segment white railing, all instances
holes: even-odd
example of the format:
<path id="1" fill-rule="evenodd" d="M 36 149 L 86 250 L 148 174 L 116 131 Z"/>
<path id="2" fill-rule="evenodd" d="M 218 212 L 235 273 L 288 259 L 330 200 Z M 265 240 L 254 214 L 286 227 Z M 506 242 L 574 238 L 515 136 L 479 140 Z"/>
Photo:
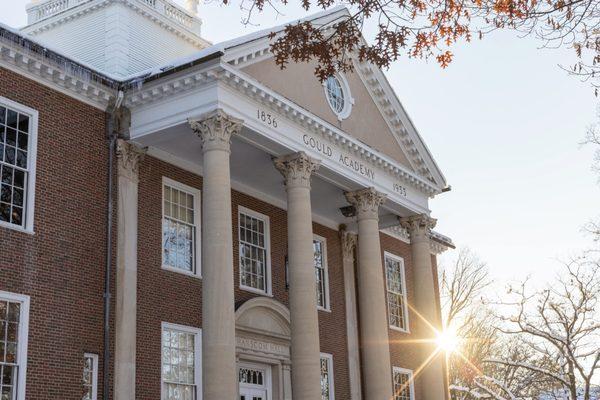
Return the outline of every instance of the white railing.
<path id="1" fill-rule="evenodd" d="M 189 12 L 173 3 L 169 0 L 126 0 L 128 1 L 141 3 L 150 8 L 156 11 L 172 21 L 186 28 L 196 34 L 200 36 L 201 21 Z M 28 19 L 28 23 L 32 24 L 44 19 L 60 13 L 70 8 L 92 0 L 48 0 L 44 2 L 31 5 L 27 7 Z"/>

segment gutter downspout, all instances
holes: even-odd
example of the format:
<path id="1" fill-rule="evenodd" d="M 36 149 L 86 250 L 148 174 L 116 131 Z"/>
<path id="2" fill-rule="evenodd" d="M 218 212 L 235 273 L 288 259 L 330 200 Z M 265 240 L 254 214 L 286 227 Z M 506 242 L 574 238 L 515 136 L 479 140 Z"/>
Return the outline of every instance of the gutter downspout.
<path id="1" fill-rule="evenodd" d="M 110 315 L 111 291 L 111 287 L 110 283 L 112 270 L 112 253 L 113 213 L 114 192 L 113 188 L 114 160 L 115 147 L 118 135 L 114 128 L 114 120 L 116 111 L 120 108 L 124 97 L 124 92 L 119 89 L 114 106 L 110 106 L 107 110 L 107 122 L 106 127 L 107 133 L 109 158 L 108 159 L 108 181 L 107 204 L 107 231 L 105 275 L 104 286 L 104 343 L 103 366 L 103 400 L 109 400 L 110 381 L 109 377 L 110 365 Z"/>

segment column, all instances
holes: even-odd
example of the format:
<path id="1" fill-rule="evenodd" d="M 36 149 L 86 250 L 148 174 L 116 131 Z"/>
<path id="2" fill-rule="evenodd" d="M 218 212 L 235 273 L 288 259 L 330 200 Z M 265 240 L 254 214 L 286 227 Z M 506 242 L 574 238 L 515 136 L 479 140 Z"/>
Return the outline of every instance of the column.
<path id="1" fill-rule="evenodd" d="M 229 116 L 219 109 L 197 120 L 191 120 L 189 124 L 202 141 L 203 167 L 202 207 L 202 275 L 203 279 L 202 302 L 202 348 L 203 400 L 233 400 L 237 397 L 238 387 L 235 346 L 234 287 L 233 268 L 232 217 L 230 171 L 230 151 L 231 137 L 241 131 L 242 121 Z"/>
<path id="2" fill-rule="evenodd" d="M 411 246 L 411 255 L 415 288 L 414 308 L 427 323 L 422 323 L 419 332 L 421 336 L 420 339 L 431 340 L 432 344 L 423 344 L 423 359 L 425 360 L 435 353 L 437 348 L 435 344 L 436 330 L 441 328 L 431 255 L 429 234 L 431 229 L 435 226 L 436 220 L 426 215 L 417 215 L 400 219 L 401 225 L 406 228 L 410 236 Z M 430 360 L 429 364 L 423 369 L 419 375 L 422 396 L 427 399 L 436 400 L 446 400 L 447 392 L 444 368 L 445 358 L 444 352 L 440 352 Z"/>
<path id="3" fill-rule="evenodd" d="M 381 254 L 378 218 L 378 208 L 385 200 L 385 195 L 378 192 L 373 188 L 369 188 L 345 194 L 346 198 L 356 209 L 358 220 L 358 301 L 360 317 L 360 326 L 362 353 L 362 371 L 365 400 L 388 400 L 392 398 L 393 391 L 386 305 L 386 290 L 384 282 L 384 273 Z"/>
<path id="4" fill-rule="evenodd" d="M 320 371 L 320 352 L 318 314 L 316 300 L 316 289 L 310 192 L 310 176 L 318 167 L 318 163 L 303 152 L 295 154 L 275 159 L 274 164 L 284 177 L 287 195 L 289 280 L 290 284 L 289 294 L 291 326 L 292 395 L 294 399 L 305 400 L 321 400 Z"/>
<path id="5" fill-rule="evenodd" d="M 137 283 L 137 246 L 138 224 L 138 199 L 139 163 L 144 154 L 143 150 L 123 140 L 118 140 L 116 152 L 118 164 L 117 262 L 116 275 L 115 366 L 114 396 L 115 400 L 126 400 L 135 399 L 136 357 Z"/>
<path id="6" fill-rule="evenodd" d="M 362 400 L 360 360 L 358 321 L 357 309 L 355 269 L 355 253 L 358 237 L 354 234 L 341 229 L 340 233 L 342 244 L 343 257 L 342 261 L 344 281 L 346 310 L 346 317 L 349 370 L 350 386 L 350 400 Z"/>

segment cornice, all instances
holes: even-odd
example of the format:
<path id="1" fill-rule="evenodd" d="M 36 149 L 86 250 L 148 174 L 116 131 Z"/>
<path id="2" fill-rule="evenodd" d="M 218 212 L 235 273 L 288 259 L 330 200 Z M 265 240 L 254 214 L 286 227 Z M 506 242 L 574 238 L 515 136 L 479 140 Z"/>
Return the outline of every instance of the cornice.
<path id="1" fill-rule="evenodd" d="M 56 15 L 43 19 L 23 28 L 23 31 L 34 36 L 51 29 L 66 22 L 87 14 L 107 6 L 111 3 L 121 3 L 142 15 L 148 18 L 160 26 L 197 47 L 208 47 L 210 43 L 200 38 L 184 26 L 173 21 L 140 2 L 128 0 L 92 0 L 87 3 L 83 3 Z"/>
<path id="2" fill-rule="evenodd" d="M 91 71 L 74 63 L 69 65 L 56 63 L 51 59 L 30 51 L 24 46 L 0 37 L 0 66 L 18 73 L 100 109 L 105 110 L 116 90 L 91 80 Z"/>
<path id="3" fill-rule="evenodd" d="M 369 147 L 337 128 L 284 97 L 268 88 L 229 64 L 221 63 L 209 68 L 185 74 L 175 75 L 147 86 L 142 85 L 126 97 L 125 104 L 129 107 L 137 107 L 153 103 L 165 97 L 193 90 L 210 82 L 222 82 L 243 95 L 268 107 L 307 130 L 335 143 L 343 149 L 376 167 L 382 169 L 403 182 L 430 196 L 437 194 L 441 191 L 434 183 L 422 178 L 390 158 Z"/>

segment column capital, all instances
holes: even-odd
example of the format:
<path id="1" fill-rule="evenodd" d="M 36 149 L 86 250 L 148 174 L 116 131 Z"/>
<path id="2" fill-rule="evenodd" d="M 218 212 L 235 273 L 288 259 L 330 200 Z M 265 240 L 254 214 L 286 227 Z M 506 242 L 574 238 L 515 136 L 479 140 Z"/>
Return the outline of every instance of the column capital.
<path id="1" fill-rule="evenodd" d="M 197 119 L 191 119 L 188 121 L 192 129 L 202 141 L 203 152 L 213 150 L 230 151 L 231 137 L 240 133 L 243 125 L 243 120 L 232 117 L 221 109 L 216 110 L 204 115 Z"/>
<path id="2" fill-rule="evenodd" d="M 378 219 L 378 212 L 379 206 L 383 204 L 387 197 L 386 195 L 377 191 L 372 187 L 350 192 L 345 192 L 345 196 L 348 202 L 355 207 L 359 220 L 369 218 L 374 219 Z"/>
<path id="3" fill-rule="evenodd" d="M 342 243 L 343 257 L 345 259 L 350 259 L 354 260 L 354 251 L 357 245 L 358 240 L 358 236 L 355 234 L 344 230 L 340 231 L 340 235 Z"/>
<path id="4" fill-rule="evenodd" d="M 399 218 L 400 225 L 405 228 L 408 232 L 412 241 L 416 239 L 427 239 L 430 232 L 435 226 L 437 222 L 437 219 L 432 218 L 425 214 Z"/>
<path id="5" fill-rule="evenodd" d="M 310 157 L 304 152 L 296 153 L 276 158 L 273 160 L 275 167 L 285 178 L 286 187 L 305 187 L 310 188 L 310 180 L 312 173 L 319 168 L 320 162 L 317 160 Z"/>
<path id="6" fill-rule="evenodd" d="M 145 156 L 146 150 L 139 147 L 122 139 L 118 139 L 117 142 L 116 154 L 118 162 L 118 175 L 137 182 L 138 181 L 139 163 Z"/>

